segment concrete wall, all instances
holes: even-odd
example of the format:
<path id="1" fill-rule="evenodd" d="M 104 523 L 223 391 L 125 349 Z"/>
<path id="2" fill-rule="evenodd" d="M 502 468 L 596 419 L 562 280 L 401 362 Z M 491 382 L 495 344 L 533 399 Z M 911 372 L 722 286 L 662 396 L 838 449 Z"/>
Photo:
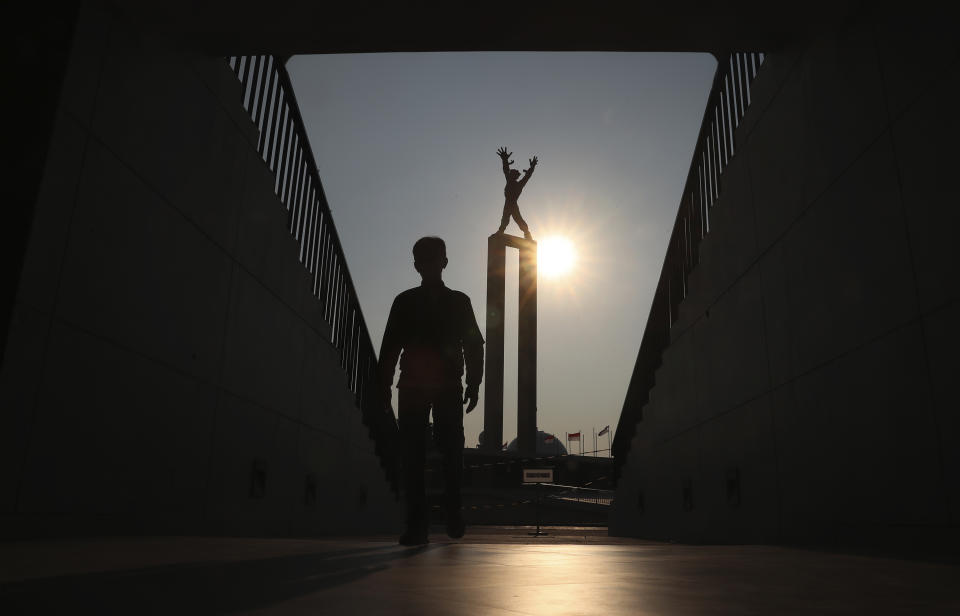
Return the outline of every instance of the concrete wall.
<path id="1" fill-rule="evenodd" d="M 610 532 L 617 534 L 707 542 L 902 543 L 956 541 L 960 515 L 960 415 L 951 383 L 960 369 L 960 251 L 955 235 L 960 222 L 953 179 L 959 164 L 960 123 L 955 108 L 960 92 L 956 24 L 899 14 L 864 16 L 769 55 L 753 87 L 752 104 L 736 136 L 737 153 L 722 178 L 722 191 L 677 321 L 620 481 Z"/>
<path id="2" fill-rule="evenodd" d="M 273 191 L 273 178 L 255 151 L 256 130 L 240 104 L 240 86 L 222 58 L 199 55 L 171 41 L 139 34 L 123 17 L 92 4 L 81 9 L 17 296 L 0 381 L 0 508 L 5 534 L 151 532 L 268 534 L 345 533 L 395 529 L 400 517 L 323 321 L 320 301 L 310 296 L 310 278 L 296 257 L 296 243 L 285 229 L 286 213 Z"/>

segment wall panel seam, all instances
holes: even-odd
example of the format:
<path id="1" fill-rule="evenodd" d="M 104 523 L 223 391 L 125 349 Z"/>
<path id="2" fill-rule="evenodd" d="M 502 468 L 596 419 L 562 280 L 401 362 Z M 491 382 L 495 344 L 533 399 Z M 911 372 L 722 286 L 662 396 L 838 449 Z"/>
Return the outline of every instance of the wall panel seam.
<path id="1" fill-rule="evenodd" d="M 896 334 L 918 323 L 923 318 L 918 315 L 887 330 L 863 342 L 848 348 L 817 364 L 791 377 L 773 385 L 768 389 L 734 404 L 702 421 L 692 424 L 656 443 L 657 446 L 668 442 L 688 433 L 700 426 L 715 420 L 765 396 L 769 395 L 807 376 L 825 368 L 829 365 L 883 339 Z M 642 427 L 638 427 L 638 432 Z"/>
<path id="2" fill-rule="evenodd" d="M 164 205 L 175 212 L 204 237 L 209 243 L 217 248 L 227 258 L 233 262 L 259 284 L 279 302 L 286 307 L 311 330 L 315 332 L 325 340 L 329 341 L 329 336 L 323 331 L 318 329 L 304 316 L 300 313 L 298 309 L 291 305 L 247 267 L 231 252 L 214 238 L 199 224 L 193 220 L 187 213 L 156 190 L 149 181 L 139 174 L 135 168 L 122 158 L 100 138 L 91 133 L 90 138 L 94 140 L 116 160 L 134 175 L 148 191 L 158 198 Z M 293 263 L 300 265 L 294 255 Z M 322 301 L 315 297 L 316 301 Z"/>

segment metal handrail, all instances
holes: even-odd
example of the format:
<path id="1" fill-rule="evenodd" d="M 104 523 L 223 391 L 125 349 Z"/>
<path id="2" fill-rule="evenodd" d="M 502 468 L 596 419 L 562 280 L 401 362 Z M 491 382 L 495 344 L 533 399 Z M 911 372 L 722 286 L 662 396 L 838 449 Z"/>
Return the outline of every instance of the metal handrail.
<path id="1" fill-rule="evenodd" d="M 613 442 L 614 480 L 618 479 L 644 408 L 655 382 L 655 374 L 661 363 L 662 354 L 670 342 L 670 329 L 678 317 L 679 305 L 686 296 L 688 277 L 700 260 L 699 243 L 710 232 L 710 212 L 720 195 L 722 174 L 735 152 L 734 133 L 739 126 L 751 101 L 751 84 L 766 57 L 761 53 L 730 53 L 719 59 L 688 174 L 638 354 Z"/>
<path id="2" fill-rule="evenodd" d="M 573 500 L 566 496 L 571 492 L 576 493 L 576 502 L 580 503 L 582 502 L 603 505 L 610 505 L 615 495 L 615 490 L 594 488 L 583 486 L 572 486 L 560 484 L 543 484 L 544 486 L 558 488 L 564 490 L 559 493 L 549 494 L 548 498 L 563 500 Z M 591 493 L 595 493 L 591 496 L 580 496 L 582 492 Z"/>
<path id="3" fill-rule="evenodd" d="M 340 353 L 340 364 L 346 374 L 349 386 L 376 447 L 376 451 L 394 493 L 398 494 L 398 475 L 397 470 L 398 438 L 397 427 L 392 414 L 385 412 L 386 406 L 377 378 L 377 358 L 326 198 L 292 85 L 282 59 L 275 56 L 231 56 L 226 59 L 241 84 L 241 101 L 258 131 L 257 151 L 275 178 L 274 190 L 286 209 L 288 229 L 299 244 L 299 260 L 313 277 L 312 294 L 323 303 L 323 318 L 330 327 L 330 342 Z"/>

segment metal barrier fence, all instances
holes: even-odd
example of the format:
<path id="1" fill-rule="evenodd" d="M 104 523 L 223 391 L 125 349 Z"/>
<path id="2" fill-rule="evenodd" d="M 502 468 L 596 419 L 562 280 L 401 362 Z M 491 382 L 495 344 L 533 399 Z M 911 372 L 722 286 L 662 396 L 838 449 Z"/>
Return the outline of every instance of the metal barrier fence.
<path id="1" fill-rule="evenodd" d="M 396 458 L 398 450 L 397 428 L 392 416 L 384 411 L 383 394 L 377 382 L 377 359 L 332 218 L 296 99 L 283 61 L 275 56 L 229 56 L 228 62 L 241 84 L 242 103 L 259 132 L 257 150 L 275 178 L 275 192 L 286 208 L 288 229 L 299 244 L 299 260 L 312 276 L 313 295 L 322 302 L 324 319 L 330 327 L 330 341 L 340 351 L 340 362 L 369 432 L 391 487 L 397 493 L 398 480 Z"/>
<path id="2" fill-rule="evenodd" d="M 688 277 L 700 260 L 699 244 L 710 229 L 710 211 L 720 196 L 723 171 L 735 153 L 734 132 L 740 124 L 751 101 L 751 84 L 766 57 L 761 53 L 732 53 L 720 59 L 707 102 L 706 109 L 669 243 L 615 436 L 613 447 L 615 479 L 619 477 L 620 469 L 625 462 L 638 422 L 642 420 L 642 409 L 649 399 L 649 393 L 655 382 L 655 373 L 661 363 L 662 353 L 670 343 L 670 328 L 677 318 L 680 302 L 686 297 Z"/>
<path id="3" fill-rule="evenodd" d="M 559 484 L 542 484 L 552 491 L 545 496 L 553 500 L 580 503 L 585 503 L 604 506 L 611 505 L 615 495 L 615 491 L 611 490 L 600 489 L 583 486 L 571 486 Z"/>

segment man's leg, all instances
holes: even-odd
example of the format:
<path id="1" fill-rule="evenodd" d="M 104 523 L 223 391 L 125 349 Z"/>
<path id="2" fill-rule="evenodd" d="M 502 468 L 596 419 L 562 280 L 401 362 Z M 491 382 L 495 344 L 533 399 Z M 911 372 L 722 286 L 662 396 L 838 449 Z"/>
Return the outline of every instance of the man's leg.
<path id="1" fill-rule="evenodd" d="M 525 238 L 532 239 L 532 235 L 530 234 L 528 225 L 521 215 L 517 205 L 512 212 L 513 217 L 524 234 Z"/>
<path id="2" fill-rule="evenodd" d="M 427 421 L 429 410 L 429 400 L 420 389 L 399 389 L 398 404 L 398 420 L 401 443 L 401 458 L 406 517 L 406 531 L 401 539 L 401 543 L 425 543 L 429 522 L 424 480 L 425 462 L 425 444 Z"/>
<path id="3" fill-rule="evenodd" d="M 509 223 L 509 220 L 511 213 L 505 204 L 503 211 L 500 226 L 497 233 L 503 233 L 505 229 Z"/>
<path id="4" fill-rule="evenodd" d="M 443 458 L 444 490 L 444 502 L 448 535 L 455 538 L 460 538 L 465 530 L 461 510 L 461 493 L 464 437 L 462 395 L 460 388 L 438 392 L 434 401 L 433 412 L 436 441 Z"/>

